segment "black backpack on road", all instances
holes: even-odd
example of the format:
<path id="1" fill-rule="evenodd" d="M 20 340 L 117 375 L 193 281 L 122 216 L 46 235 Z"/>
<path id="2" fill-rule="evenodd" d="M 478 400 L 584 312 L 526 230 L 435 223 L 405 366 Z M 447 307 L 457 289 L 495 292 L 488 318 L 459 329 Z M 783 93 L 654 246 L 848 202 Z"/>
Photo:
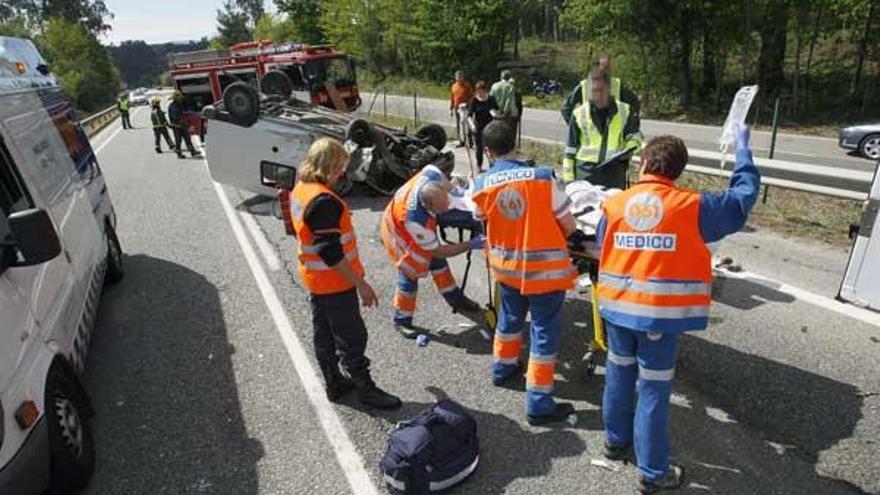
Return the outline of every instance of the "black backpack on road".
<path id="1" fill-rule="evenodd" d="M 384 478 L 391 492 L 407 495 L 422 495 L 445 490 L 463 481 L 476 469 L 479 459 L 479 443 L 474 418 L 460 405 L 450 399 L 443 399 L 410 420 L 398 425 L 389 438 L 387 450 L 380 463 Z"/>

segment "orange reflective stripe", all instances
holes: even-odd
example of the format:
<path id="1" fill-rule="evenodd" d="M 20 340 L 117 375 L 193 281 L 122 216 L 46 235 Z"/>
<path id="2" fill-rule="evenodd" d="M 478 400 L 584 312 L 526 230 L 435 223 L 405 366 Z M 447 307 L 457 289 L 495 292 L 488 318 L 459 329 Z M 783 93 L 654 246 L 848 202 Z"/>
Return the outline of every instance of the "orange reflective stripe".
<path id="1" fill-rule="evenodd" d="M 536 389 L 549 392 L 553 387 L 556 364 L 555 357 L 551 359 L 547 360 L 538 359 L 530 355 L 527 372 L 527 388 L 531 390 Z"/>
<path id="2" fill-rule="evenodd" d="M 442 293 L 446 293 L 458 288 L 451 272 L 448 267 L 432 272 L 433 279 L 438 289 Z"/>
<path id="3" fill-rule="evenodd" d="M 511 364 L 515 364 L 519 356 L 522 344 L 522 338 L 520 334 L 507 335 L 496 333 L 493 345 L 493 355 L 496 362 Z"/>
<path id="4" fill-rule="evenodd" d="M 598 294 L 601 299 L 609 299 L 617 301 L 622 301 L 641 304 L 667 307 L 672 306 L 689 306 L 706 305 L 710 304 L 711 296 L 707 294 L 703 295 L 665 295 L 651 294 L 629 290 L 630 291 L 610 287 L 605 284 L 598 284 Z"/>
<path id="5" fill-rule="evenodd" d="M 408 294 L 398 291 L 396 291 L 393 304 L 396 309 L 408 312 L 414 312 L 416 307 L 416 294 Z"/>

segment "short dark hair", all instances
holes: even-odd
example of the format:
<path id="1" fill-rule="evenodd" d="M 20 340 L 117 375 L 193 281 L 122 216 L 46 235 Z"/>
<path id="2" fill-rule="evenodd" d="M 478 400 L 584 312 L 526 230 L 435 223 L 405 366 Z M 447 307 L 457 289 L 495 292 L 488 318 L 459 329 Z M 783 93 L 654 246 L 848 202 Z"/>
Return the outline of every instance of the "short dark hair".
<path id="1" fill-rule="evenodd" d="M 589 78 L 591 82 L 598 81 L 603 81 L 606 85 L 610 85 L 611 77 L 607 70 L 599 69 L 595 69 L 589 72 Z"/>
<path id="2" fill-rule="evenodd" d="M 669 135 L 662 135 L 651 139 L 641 152 L 641 158 L 645 166 L 644 172 L 650 174 L 660 175 L 673 180 L 678 179 L 684 170 L 689 158 L 687 147 L 681 139 L 675 136 Z"/>
<path id="3" fill-rule="evenodd" d="M 506 80 L 510 79 L 512 76 L 513 75 L 511 71 L 507 69 L 506 69 L 501 72 L 501 79 Z"/>
<path id="4" fill-rule="evenodd" d="M 495 156 L 506 155 L 515 149 L 516 141 L 516 134 L 514 129 L 509 123 L 502 121 L 496 120 L 489 123 L 483 131 L 483 143 Z"/>

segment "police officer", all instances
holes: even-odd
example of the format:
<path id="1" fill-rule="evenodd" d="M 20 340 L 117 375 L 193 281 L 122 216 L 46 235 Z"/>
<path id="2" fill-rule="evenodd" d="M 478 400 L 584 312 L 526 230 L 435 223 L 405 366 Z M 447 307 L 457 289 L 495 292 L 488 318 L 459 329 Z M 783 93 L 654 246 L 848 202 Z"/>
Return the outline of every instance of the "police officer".
<path id="1" fill-rule="evenodd" d="M 493 163 L 485 175 L 477 177 L 474 188 L 475 217 L 486 222 L 486 248 L 492 274 L 499 283 L 501 295 L 501 308 L 494 340 L 492 379 L 495 386 L 502 386 L 522 372 L 519 358 L 526 315 L 531 312 L 530 347 L 526 384 L 526 413 L 529 424 L 538 425 L 565 420 L 575 411 L 570 403 L 557 403 L 552 396 L 565 292 L 572 287 L 576 274 L 568 253 L 566 240 L 576 229 L 574 218 L 569 211 L 570 201 L 558 184 L 551 168 L 532 167 L 515 154 L 516 135 L 513 127 L 503 121 L 494 121 L 485 128 L 483 139 L 487 154 Z"/>
<path id="2" fill-rule="evenodd" d="M 120 96 L 117 100 L 117 108 L 120 114 L 121 123 L 123 129 L 132 129 L 133 127 L 130 121 L 130 102 L 127 94 L 125 94 Z"/>
<path id="3" fill-rule="evenodd" d="M 596 184 L 608 187 L 623 188 L 625 184 L 628 161 L 612 163 L 597 167 L 616 154 L 627 149 L 639 150 L 642 140 L 638 119 L 634 117 L 628 104 L 614 98 L 610 90 L 611 79 L 609 73 L 601 70 L 596 70 L 590 73 L 590 98 L 575 109 L 574 116 L 569 123 L 569 129 L 563 162 L 563 177 L 565 181 L 584 179 Z"/>
<path id="4" fill-rule="evenodd" d="M 300 179 L 290 194 L 292 224 L 299 242 L 298 269 L 300 279 L 310 293 L 315 354 L 324 378 L 328 400 L 336 402 L 352 389 L 357 389 L 359 401 L 368 406 L 380 409 L 393 409 L 401 406 L 400 399 L 378 388 L 373 381 L 369 369 L 370 361 L 365 355 L 367 340 L 367 331 L 359 310 L 359 300 L 365 307 L 376 306 L 379 301 L 373 289 L 364 279 L 365 271 L 359 259 L 357 240 L 348 206 L 331 188 L 345 172 L 350 156 L 340 143 L 328 138 L 322 138 L 312 144 L 298 173 Z M 347 377 L 340 372 L 340 364 L 347 373 Z"/>
<path id="5" fill-rule="evenodd" d="M 183 120 L 183 94 L 179 91 L 175 91 L 172 95 L 172 101 L 168 107 L 168 118 L 174 134 L 175 150 L 178 158 L 184 158 L 181 148 L 181 139 L 185 142 L 188 150 L 192 157 L 200 157 L 201 155 L 194 147 L 186 124 Z"/>
<path id="6" fill-rule="evenodd" d="M 161 106 L 159 98 L 153 98 L 151 101 L 151 120 L 155 141 L 155 149 L 156 153 L 162 153 L 160 138 L 164 137 L 164 139 L 169 149 L 174 149 L 168 130 L 168 123 L 165 114 L 161 108 Z"/>
<path id="7" fill-rule="evenodd" d="M 413 323 L 419 279 L 431 274 L 438 291 L 454 311 L 466 314 L 479 313 L 480 306 L 465 296 L 455 281 L 446 259 L 483 246 L 484 239 L 482 235 L 476 235 L 466 242 L 441 245 L 437 235 L 438 217 L 449 211 L 450 205 L 449 195 L 452 185 L 440 169 L 429 164 L 400 187 L 392 200 L 385 209 L 380 227 L 384 245 L 392 262 L 398 268 L 397 287 L 394 299 L 394 328 L 406 338 L 414 338 L 419 334 Z"/>
<path id="8" fill-rule="evenodd" d="M 699 193 L 677 188 L 675 182 L 687 164 L 688 154 L 684 143 L 675 136 L 660 136 L 651 140 L 643 151 L 639 182 L 629 189 L 606 200 L 598 229 L 601 248 L 598 285 L 599 310 L 605 321 L 609 344 L 603 405 L 606 436 L 605 455 L 611 459 L 627 459 L 633 446 L 642 494 L 680 487 L 683 479 L 682 467 L 669 464 L 669 405 L 680 334 L 687 331 L 703 330 L 707 327 L 712 283 L 711 254 L 705 243 L 715 242 L 742 229 L 759 193 L 760 177 L 749 149 L 749 130 L 741 125 L 736 131 L 737 150 L 736 165 L 727 190 L 721 193 Z"/>

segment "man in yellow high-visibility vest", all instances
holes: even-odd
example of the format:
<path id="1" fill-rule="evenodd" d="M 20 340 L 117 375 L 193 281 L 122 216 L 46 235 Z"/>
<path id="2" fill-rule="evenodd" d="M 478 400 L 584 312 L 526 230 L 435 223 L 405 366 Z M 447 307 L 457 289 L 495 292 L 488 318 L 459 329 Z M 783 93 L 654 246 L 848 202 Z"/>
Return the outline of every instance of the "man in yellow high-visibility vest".
<path id="1" fill-rule="evenodd" d="M 618 188 L 624 188 L 626 176 L 625 164 L 597 167 L 619 153 L 630 148 L 637 152 L 641 146 L 642 139 L 637 118 L 633 116 L 630 105 L 616 99 L 611 95 L 611 78 L 609 73 L 598 69 L 590 73 L 590 97 L 582 104 L 575 108 L 574 115 L 569 124 L 569 130 L 563 160 L 563 179 L 567 182 L 583 178 L 594 184 Z"/>
<path id="2" fill-rule="evenodd" d="M 610 88 L 612 97 L 617 100 L 627 103 L 630 107 L 630 114 L 638 121 L 640 114 L 640 101 L 637 95 L 621 82 L 620 77 L 614 77 L 611 67 L 611 56 L 606 54 L 600 56 L 595 63 L 595 68 L 607 72 L 612 75 L 610 79 Z M 591 93 L 589 77 L 577 84 L 566 98 L 561 109 L 561 113 L 566 124 L 570 123 L 575 108 L 584 102 L 585 98 L 588 98 Z"/>

